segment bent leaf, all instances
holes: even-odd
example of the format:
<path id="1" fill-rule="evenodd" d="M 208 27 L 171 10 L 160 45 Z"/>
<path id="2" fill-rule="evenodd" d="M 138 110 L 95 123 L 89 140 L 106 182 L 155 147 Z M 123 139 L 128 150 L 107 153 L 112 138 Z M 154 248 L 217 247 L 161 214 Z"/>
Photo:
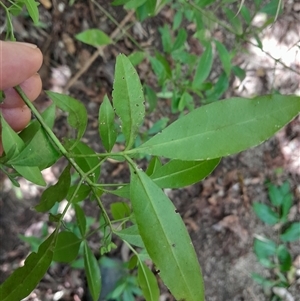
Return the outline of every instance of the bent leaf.
<path id="1" fill-rule="evenodd" d="M 71 177 L 70 172 L 71 165 L 68 165 L 62 173 L 59 178 L 58 182 L 54 185 L 49 187 L 42 193 L 40 202 L 39 204 L 35 206 L 36 211 L 41 212 L 45 212 L 49 210 L 53 207 L 56 202 L 61 202 L 67 195 L 70 185 L 71 181 Z"/>
<path id="2" fill-rule="evenodd" d="M 2 130 L 2 140 L 3 148 L 6 154 L 12 153 L 14 157 L 20 153 L 24 149 L 25 145 L 23 141 L 19 136 L 9 125 L 0 113 L 0 119 Z M 22 176 L 33 183 L 42 186 L 46 186 L 46 183 L 41 173 L 39 168 L 36 166 L 24 166 L 12 165 L 15 170 Z M 13 152 L 10 151 L 12 148 Z"/>
<path id="3" fill-rule="evenodd" d="M 155 301 L 159 300 L 160 293 L 159 290 L 156 278 L 152 272 L 144 262 L 139 262 L 138 269 L 138 282 L 143 292 L 143 295 L 146 300 L 147 301 Z"/>
<path id="4" fill-rule="evenodd" d="M 114 234 L 115 234 L 121 238 L 121 239 L 126 241 L 130 244 L 141 248 L 145 248 L 144 244 L 139 233 L 137 225 L 133 225 L 129 227 L 119 231 L 115 231 Z"/>
<path id="5" fill-rule="evenodd" d="M 121 54 L 117 57 L 115 75 L 115 79 L 113 89 L 113 104 L 117 115 L 119 116 L 122 123 L 122 131 L 126 139 L 126 146 L 128 150 L 133 144 L 135 139 L 139 128 L 143 121 L 145 113 L 144 98 L 142 86 L 139 78 L 137 73 L 132 65 L 130 61 L 126 56 Z"/>
<path id="6" fill-rule="evenodd" d="M 80 102 L 74 98 L 70 97 L 70 96 L 50 91 L 46 91 L 46 93 L 49 97 L 55 104 L 55 105 L 63 111 L 68 113 L 68 117 L 67 120 L 70 126 L 76 130 L 77 130 L 77 136 L 76 141 L 79 141 L 82 137 L 86 129 L 88 117 L 87 116 L 87 112 L 85 106 Z"/>
<path id="7" fill-rule="evenodd" d="M 67 231 L 63 231 L 58 234 L 56 246 L 55 245 L 53 260 L 57 262 L 61 262 L 68 263 L 76 259 L 79 249 L 81 241 L 74 233 Z"/>
<path id="8" fill-rule="evenodd" d="M 151 175 L 151 179 L 161 188 L 178 188 L 188 186 L 200 181 L 209 175 L 215 168 L 219 163 L 221 159 L 212 159 L 214 160 L 200 161 L 191 161 L 171 160 L 166 164 L 162 166 L 157 168 L 153 174 Z"/>
<path id="9" fill-rule="evenodd" d="M 23 267 L 19 268 L 13 272 L 10 276 L 0 287 L 0 291 L 1 301 L 21 300 L 29 295 L 34 289 L 40 281 L 49 268 L 52 261 L 54 248 L 56 242 L 57 232 L 55 231 L 43 242 L 39 248 L 37 253 L 31 253 L 26 259 Z"/>
<path id="10" fill-rule="evenodd" d="M 130 194 L 133 209 L 139 231 L 147 251 L 152 260 L 160 272 L 160 276 L 166 285 L 177 300 L 194 301 L 199 301 L 204 300 L 204 290 L 202 277 L 197 257 L 190 238 L 183 222 L 180 216 L 177 212 L 173 204 L 162 191 L 145 173 L 137 169 L 131 172 L 131 178 L 132 182 Z M 155 233 L 155 240 L 153 236 Z"/>
<path id="11" fill-rule="evenodd" d="M 33 137 L 30 142 L 27 143 L 25 148 L 16 156 L 11 160 L 8 161 L 8 164 L 22 166 L 37 166 L 43 169 L 55 163 L 61 155 L 47 135 L 44 129 L 41 126 L 40 128 Z"/>
<path id="12" fill-rule="evenodd" d="M 129 151 L 128 154 L 144 154 L 153 155 L 182 160 L 208 160 L 214 158 L 218 158 L 236 153 L 257 145 L 269 138 L 298 114 L 300 110 L 300 98 L 295 96 L 267 95 L 252 99 L 238 98 L 233 98 L 217 102 L 207 105 L 201 107 L 184 116 L 173 123 L 158 134 L 137 148 Z"/>
<path id="13" fill-rule="evenodd" d="M 73 146 L 72 152 L 73 154 L 80 155 L 85 155 L 87 156 L 79 157 L 75 157 L 74 160 L 81 169 L 86 173 L 87 173 L 97 166 L 99 167 L 89 174 L 89 178 L 93 181 L 95 182 L 98 180 L 100 173 L 100 166 L 98 166 L 98 165 L 100 161 L 97 157 L 90 157 L 87 155 L 95 155 L 95 154 L 94 150 L 89 147 L 89 146 L 82 142 L 78 142 L 74 148 Z M 66 144 L 66 148 L 69 149 L 69 145 L 75 146 L 74 145 L 74 140 L 68 140 Z"/>

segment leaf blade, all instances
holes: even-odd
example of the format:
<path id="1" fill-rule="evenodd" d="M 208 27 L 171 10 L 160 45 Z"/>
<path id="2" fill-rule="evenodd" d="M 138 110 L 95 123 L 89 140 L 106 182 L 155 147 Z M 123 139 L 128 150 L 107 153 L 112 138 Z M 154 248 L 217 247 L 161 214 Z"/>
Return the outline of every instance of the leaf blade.
<path id="1" fill-rule="evenodd" d="M 203 282 L 197 257 L 184 224 L 172 203 L 156 184 L 144 173 L 137 169 L 131 173 L 132 183 L 130 192 L 132 205 L 139 231 L 148 253 L 155 264 L 160 271 L 160 275 L 164 282 L 169 288 L 175 298 L 181 300 L 194 301 L 204 300 L 204 293 Z M 153 242 L 153 232 L 156 236 L 156 240 Z"/>
<path id="2" fill-rule="evenodd" d="M 12 275 L 0 286 L 0 295 L 2 301 L 21 300 L 29 295 L 30 293 L 36 286 L 42 278 L 50 266 L 53 257 L 54 247 L 56 242 L 57 232 L 55 231 L 45 240 L 39 248 L 37 253 L 32 253 L 26 258 L 24 266 L 14 271 Z"/>
<path id="3" fill-rule="evenodd" d="M 144 98 L 142 87 L 140 80 L 135 70 L 130 61 L 126 56 L 121 54 L 117 58 L 116 65 L 114 86 L 113 95 L 113 103 L 116 113 L 119 117 L 122 123 L 122 131 L 126 139 L 126 149 L 130 148 L 133 144 L 138 130 L 143 121 L 145 113 Z"/>
<path id="4" fill-rule="evenodd" d="M 286 124 L 300 112 L 300 98 L 295 96 L 266 95 L 268 96 L 257 97 L 253 99 L 237 98 L 233 98 L 217 102 L 198 108 L 173 123 L 161 132 L 137 148 L 129 151 L 130 154 L 144 154 L 160 156 L 174 159 L 187 160 L 205 160 L 227 156 L 257 145 L 270 137 Z"/>

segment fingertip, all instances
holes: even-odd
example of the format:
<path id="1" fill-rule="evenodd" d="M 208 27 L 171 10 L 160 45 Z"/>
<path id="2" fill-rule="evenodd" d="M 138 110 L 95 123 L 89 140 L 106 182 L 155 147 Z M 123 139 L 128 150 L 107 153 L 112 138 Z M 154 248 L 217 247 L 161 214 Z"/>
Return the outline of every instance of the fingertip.
<path id="1" fill-rule="evenodd" d="M 1 51 L 0 60 L 0 89 L 6 89 L 20 84 L 27 79 L 36 73 L 40 68 L 43 62 L 43 56 L 41 51 L 36 45 L 32 44 L 16 42 L 8 42 L 0 41 L 0 53 Z"/>

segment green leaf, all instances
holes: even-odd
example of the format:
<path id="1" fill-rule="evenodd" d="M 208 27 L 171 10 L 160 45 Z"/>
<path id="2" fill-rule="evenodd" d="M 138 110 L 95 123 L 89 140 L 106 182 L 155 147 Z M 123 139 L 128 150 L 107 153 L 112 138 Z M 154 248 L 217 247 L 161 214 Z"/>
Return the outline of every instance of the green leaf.
<path id="1" fill-rule="evenodd" d="M 23 141 L 18 135 L 10 126 L 6 121 L 0 111 L 0 117 L 2 133 L 2 143 L 4 152 L 7 153 L 13 148 L 15 149 L 14 154 L 16 154 L 20 153 L 23 148 L 24 150 L 25 145 Z"/>
<path id="2" fill-rule="evenodd" d="M 159 85 L 160 84 L 162 84 L 165 80 L 167 77 L 167 72 L 164 65 L 156 58 L 152 57 L 149 58 L 151 66 L 154 72 L 157 77 Z"/>
<path id="3" fill-rule="evenodd" d="M 241 68 L 238 66 L 232 66 L 232 70 L 235 76 L 239 78 L 242 82 L 245 78 L 246 76 L 246 74 L 245 70 Z"/>
<path id="4" fill-rule="evenodd" d="M 280 271 L 282 272 L 286 272 L 290 270 L 292 266 L 292 258 L 290 253 L 288 249 L 284 245 L 280 245 L 277 249 L 277 256 L 279 261 L 280 267 Z"/>
<path id="5" fill-rule="evenodd" d="M 122 123 L 122 131 L 126 139 L 126 149 L 131 148 L 137 135 L 138 130 L 144 119 L 145 112 L 143 90 L 138 76 L 135 70 L 130 61 L 126 56 L 121 54 L 117 57 L 115 75 L 115 79 L 113 89 L 113 104 L 117 114 L 120 118 Z"/>
<path id="6" fill-rule="evenodd" d="M 2 141 L 4 152 L 8 153 L 12 147 L 14 150 L 13 154 L 18 154 L 24 149 L 25 145 L 22 139 L 18 135 L 8 124 L 3 117 L 1 113 L 0 117 L 2 132 Z M 39 168 L 36 166 L 23 166 L 13 165 L 13 167 L 21 176 L 35 184 L 42 186 L 46 186 L 46 183 L 41 173 Z"/>
<path id="7" fill-rule="evenodd" d="M 181 28 L 178 32 L 178 34 L 172 47 L 172 52 L 175 51 L 183 46 L 187 38 L 187 33 L 185 29 Z"/>
<path id="8" fill-rule="evenodd" d="M 271 202 L 274 206 L 278 207 L 282 205 L 283 197 L 281 193 L 281 192 L 280 188 L 275 185 L 271 184 L 269 184 L 268 187 L 268 194 Z"/>
<path id="9" fill-rule="evenodd" d="M 33 0 L 24 0 L 24 3 L 29 14 L 35 25 L 37 25 L 39 22 L 39 13 L 38 9 L 39 3 Z"/>
<path id="10" fill-rule="evenodd" d="M 300 222 L 294 222 L 288 227 L 280 237 L 280 239 L 284 242 L 291 242 L 295 241 L 300 240 Z"/>
<path id="11" fill-rule="evenodd" d="M 157 301 L 159 298 L 160 294 L 156 278 L 152 272 L 145 263 L 141 262 L 139 262 L 138 269 L 138 276 L 137 274 L 138 280 L 139 286 L 140 286 L 143 292 L 143 296 L 146 300 L 147 301 Z"/>
<path id="12" fill-rule="evenodd" d="M 231 10 L 225 7 L 224 10 L 228 20 L 231 24 L 233 29 L 237 35 L 242 35 L 243 31 L 243 28 L 241 20 L 240 20 L 238 15 L 237 15 Z"/>
<path id="13" fill-rule="evenodd" d="M 14 16 L 18 16 L 22 11 L 24 4 L 24 0 L 19 0 L 14 3 L 9 7 L 8 8 L 9 13 L 13 15 Z"/>
<path id="14" fill-rule="evenodd" d="M 207 44 L 206 48 L 201 57 L 198 64 L 193 82 L 192 84 L 193 88 L 197 89 L 207 78 L 209 75 L 211 71 L 213 60 L 213 55 L 212 48 L 211 44 Z"/>
<path id="15" fill-rule="evenodd" d="M 136 9 L 136 13 L 138 20 L 142 21 L 146 19 L 148 17 L 154 16 L 155 14 L 156 4 L 157 0 L 147 0 L 144 4 Z"/>
<path id="16" fill-rule="evenodd" d="M 87 279 L 88 287 L 93 300 L 93 301 L 97 301 L 100 295 L 101 289 L 101 279 L 100 268 L 98 263 L 97 260 L 86 242 L 84 244 L 84 261 L 85 271 Z"/>
<path id="17" fill-rule="evenodd" d="M 173 19 L 173 25 L 172 30 L 174 31 L 178 29 L 182 21 L 183 17 L 183 15 L 181 11 L 177 11 L 175 14 L 175 15 Z"/>
<path id="18" fill-rule="evenodd" d="M 19 133 L 19 135 L 24 142 L 27 143 L 31 141 L 31 140 L 41 127 L 41 126 L 38 120 L 32 120 L 28 126 L 23 130 Z M 42 118 L 43 116 L 43 120 L 47 125 L 51 130 L 53 128 L 56 116 L 56 108 L 55 104 L 52 104 L 44 110 L 41 114 Z"/>
<path id="19" fill-rule="evenodd" d="M 79 205 L 75 204 L 74 205 L 76 218 L 78 227 L 79 227 L 80 231 L 81 234 L 84 239 L 86 232 L 86 219 L 85 214 L 83 210 Z"/>
<path id="20" fill-rule="evenodd" d="M 46 91 L 46 93 L 49 97 L 55 104 L 56 106 L 65 112 L 69 113 L 68 118 L 67 120 L 70 126 L 76 130 L 77 130 L 77 136 L 76 141 L 79 141 L 82 137 L 86 129 L 88 117 L 87 116 L 87 112 L 84 105 L 82 103 L 75 99 L 69 96 L 50 91 Z"/>
<path id="21" fill-rule="evenodd" d="M 184 92 L 181 97 L 178 104 L 178 109 L 181 113 L 183 111 L 185 107 L 190 108 L 188 107 L 193 107 L 193 98 L 188 92 Z"/>
<path id="22" fill-rule="evenodd" d="M 271 281 L 263 277 L 259 274 L 255 273 L 252 273 L 251 276 L 254 281 L 256 281 L 256 282 L 264 287 L 271 287 L 275 285 L 276 283 L 275 281 Z"/>
<path id="23" fill-rule="evenodd" d="M 157 96 L 154 90 L 150 87 L 146 85 L 144 87 L 145 92 L 145 96 L 147 101 L 149 105 L 149 113 L 150 113 L 156 108 L 157 104 Z"/>
<path id="24" fill-rule="evenodd" d="M 253 209 L 259 219 L 266 223 L 266 224 L 273 225 L 279 222 L 279 215 L 275 212 L 268 206 L 267 205 L 262 203 L 254 202 L 253 205 Z"/>
<path id="25" fill-rule="evenodd" d="M 72 197 L 72 203 L 76 204 L 86 199 L 87 198 L 91 191 L 91 187 L 82 184 L 77 190 L 77 184 L 72 186 L 71 186 L 66 197 L 66 198 L 70 202 Z M 74 195 L 74 194 L 76 190 L 76 195 Z"/>
<path id="26" fill-rule="evenodd" d="M 109 152 L 111 151 L 115 143 L 117 138 L 117 134 L 115 126 L 115 120 L 114 122 L 115 114 L 113 108 L 107 96 L 106 94 L 101 105 L 99 109 L 98 122 L 98 128 L 99 132 L 103 145 L 108 153 Z"/>
<path id="27" fill-rule="evenodd" d="M 268 1 L 268 3 L 259 11 L 275 17 L 277 14 L 282 12 L 282 7 L 281 0 L 270 0 L 272 1 Z"/>
<path id="28" fill-rule="evenodd" d="M 60 202 L 66 198 L 70 185 L 71 181 L 71 177 L 70 172 L 71 165 L 68 165 L 61 174 L 58 180 L 58 182 L 54 185 L 49 187 L 42 193 L 40 202 L 39 204 L 35 206 L 36 211 L 39 212 L 46 212 L 50 210 L 54 205 L 56 202 Z"/>
<path id="29" fill-rule="evenodd" d="M 172 203 L 158 186 L 144 173 L 141 170 L 137 169 L 131 172 L 131 188 L 130 193 L 132 205 L 136 220 L 137 225 L 147 251 L 149 255 L 159 271 L 162 279 L 176 299 L 190 301 L 199 301 L 204 300 L 204 290 L 202 277 L 197 257 L 191 241 L 183 222 Z M 152 238 L 155 233 L 155 239 Z"/>
<path id="30" fill-rule="evenodd" d="M 68 263 L 76 259 L 76 258 L 78 254 L 81 241 L 74 233 L 67 231 L 63 231 L 58 234 L 56 246 L 55 245 L 53 260 L 57 262 L 61 262 Z"/>
<path id="31" fill-rule="evenodd" d="M 39 130 L 35 134 L 31 140 L 31 141 L 27 143 L 24 149 L 16 156 L 7 162 L 8 164 L 20 166 L 37 166 L 41 169 L 44 169 L 54 164 L 61 156 L 60 152 L 57 149 L 53 144 L 52 140 L 48 136 L 43 128 L 39 126 Z"/>
<path id="32" fill-rule="evenodd" d="M 148 135 L 152 135 L 157 133 L 159 132 L 166 127 L 168 122 L 169 122 L 169 118 L 165 117 L 162 117 L 162 118 L 158 120 L 158 121 L 154 123 L 152 127 L 147 131 Z"/>
<path id="33" fill-rule="evenodd" d="M 117 231 L 113 232 L 123 240 L 127 241 L 130 244 L 141 248 L 145 248 L 144 244 L 140 235 L 138 229 L 137 225 L 134 225 L 124 229 Z"/>
<path id="34" fill-rule="evenodd" d="M 132 9 L 136 9 L 144 4 L 147 0 L 131 0 L 127 2 L 124 6 L 124 8 L 129 10 Z"/>
<path id="35" fill-rule="evenodd" d="M 111 208 L 111 213 L 114 219 L 117 220 L 121 220 L 125 218 L 130 216 L 131 212 L 130 208 L 127 203 L 123 202 L 116 202 L 112 204 L 111 203 L 110 210 Z"/>
<path id="36" fill-rule="evenodd" d="M 157 157 L 152 157 L 150 161 L 149 162 L 146 172 L 147 175 L 150 176 L 158 169 L 162 166 L 162 164 L 159 158 Z"/>
<path id="37" fill-rule="evenodd" d="M 143 61 L 146 56 L 145 52 L 141 51 L 135 51 L 131 53 L 128 57 L 128 58 L 132 64 L 134 66 L 138 65 Z"/>
<path id="38" fill-rule="evenodd" d="M 88 157 L 88 155 L 95 155 L 95 154 L 94 150 L 89 147 L 89 146 L 82 142 L 78 142 L 74 148 L 75 143 L 74 145 L 74 140 L 68 140 L 67 143 L 66 148 L 69 148 L 68 145 L 72 145 L 73 146 L 72 153 L 78 155 L 87 155 L 84 157 L 75 157 L 74 159 L 78 166 L 86 173 L 87 173 L 93 169 L 93 172 L 89 174 L 89 178 L 93 181 L 95 182 L 98 180 L 100 173 L 99 158 L 95 157 Z M 94 168 L 97 166 L 99 167 L 95 169 Z"/>
<path id="39" fill-rule="evenodd" d="M 111 4 L 115 6 L 122 5 L 123 5 L 130 1 L 131 0 L 114 0 Z"/>
<path id="40" fill-rule="evenodd" d="M 161 188 L 179 188 L 194 184 L 202 180 L 210 174 L 220 162 L 220 159 L 212 159 L 214 160 L 200 161 L 191 161 L 171 160 L 166 164 L 162 166 L 157 168 L 151 176 L 151 179 Z"/>
<path id="41" fill-rule="evenodd" d="M 55 231 L 43 242 L 39 248 L 37 253 L 32 252 L 26 259 L 24 265 L 13 272 L 0 287 L 0 291 L 1 301 L 6 301 L 21 300 L 28 296 L 34 289 L 36 287 L 47 271 L 52 261 L 54 248 L 56 242 L 57 232 Z"/>
<path id="42" fill-rule="evenodd" d="M 182 117 L 170 125 L 165 129 L 137 148 L 129 151 L 130 154 L 145 154 L 183 160 L 208 160 L 214 158 L 218 158 L 236 153 L 259 144 L 270 137 L 297 115 L 300 110 L 300 98 L 295 96 L 268 95 L 270 96 L 263 96 L 252 99 L 238 98 L 233 98 L 203 106 Z"/>
<path id="43" fill-rule="evenodd" d="M 247 25 L 250 25 L 251 23 L 252 18 L 249 10 L 245 5 L 242 5 L 241 10 L 241 14 Z"/>
<path id="44" fill-rule="evenodd" d="M 217 81 L 214 85 L 212 89 L 207 91 L 206 94 L 206 98 L 204 101 L 208 103 L 211 102 L 213 102 L 219 99 L 228 89 L 229 85 L 229 81 L 227 76 L 225 72 L 223 72 L 220 76 Z M 201 88 L 204 90 L 202 87 Z"/>
<path id="45" fill-rule="evenodd" d="M 105 45 L 108 45 L 113 43 L 109 36 L 108 36 L 102 31 L 98 29 L 88 29 L 76 35 L 75 36 L 76 39 L 84 43 L 92 46 L 97 47 Z"/>
<path id="46" fill-rule="evenodd" d="M 219 41 L 215 40 L 216 47 L 222 64 L 224 70 L 228 78 L 230 76 L 231 68 L 231 57 L 228 51 L 225 46 L 221 43 Z"/>
<path id="47" fill-rule="evenodd" d="M 259 239 L 255 238 L 254 243 L 254 251 L 257 257 L 257 258 L 261 264 L 269 268 L 270 268 L 274 265 L 272 261 L 271 262 L 270 257 L 275 255 L 276 253 L 276 244 L 272 241 L 265 238 Z"/>

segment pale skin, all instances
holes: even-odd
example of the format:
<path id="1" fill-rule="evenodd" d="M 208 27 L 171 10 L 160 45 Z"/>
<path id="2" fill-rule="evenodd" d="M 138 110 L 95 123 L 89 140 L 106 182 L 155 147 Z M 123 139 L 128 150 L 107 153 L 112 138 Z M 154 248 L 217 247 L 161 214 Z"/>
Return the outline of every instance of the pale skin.
<path id="1" fill-rule="evenodd" d="M 5 119 L 16 132 L 21 131 L 29 122 L 31 118 L 31 112 L 18 94 L 13 88 L 15 86 L 19 84 L 29 99 L 33 101 L 38 97 L 41 91 L 42 87 L 41 77 L 37 73 L 41 66 L 43 59 L 41 51 L 37 47 L 36 45 L 16 42 L 8 42 L 0 41 L 0 90 L 4 90 L 5 96 L 4 102 L 0 105 L 0 109 Z M 1 140 L 0 138 L 0 156 L 3 152 Z"/>

